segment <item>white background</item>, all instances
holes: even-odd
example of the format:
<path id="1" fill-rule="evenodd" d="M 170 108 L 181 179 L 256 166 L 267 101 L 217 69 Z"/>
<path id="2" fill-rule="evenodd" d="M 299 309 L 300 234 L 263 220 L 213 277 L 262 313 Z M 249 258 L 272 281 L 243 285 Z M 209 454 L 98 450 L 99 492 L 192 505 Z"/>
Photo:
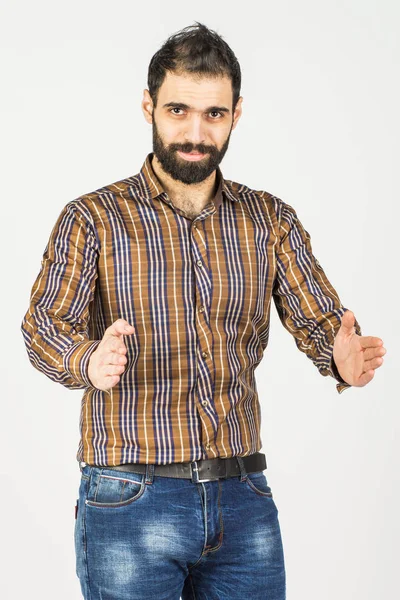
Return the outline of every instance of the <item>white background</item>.
<path id="1" fill-rule="evenodd" d="M 169 35 L 198 20 L 220 33 L 233 49 L 242 67 L 243 114 L 221 167 L 225 177 L 275 194 L 294 207 L 312 239 L 313 250 L 346 307 L 354 311 L 364 334 L 382 337 L 387 353 L 371 384 L 337 393 L 334 380 L 320 375 L 282 326 L 273 305 L 270 341 L 256 374 L 262 411 L 262 442 L 268 465 L 267 475 L 278 508 L 285 553 L 288 600 L 373 600 L 399 597 L 399 389 L 398 385 L 399 291 L 399 4 L 393 0 L 279 1 L 175 3 L 120 1 L 25 2 L 1 3 L 1 130 L 2 384 L 1 452 L 2 510 L 2 597 L 7 599 L 76 600 L 82 597 L 76 573 L 73 537 L 74 511 L 80 475 L 76 458 L 81 391 L 67 390 L 34 369 L 28 361 L 20 326 L 50 232 L 64 204 L 82 194 L 138 172 L 151 146 L 151 126 L 145 122 L 140 107 L 149 61 Z"/>

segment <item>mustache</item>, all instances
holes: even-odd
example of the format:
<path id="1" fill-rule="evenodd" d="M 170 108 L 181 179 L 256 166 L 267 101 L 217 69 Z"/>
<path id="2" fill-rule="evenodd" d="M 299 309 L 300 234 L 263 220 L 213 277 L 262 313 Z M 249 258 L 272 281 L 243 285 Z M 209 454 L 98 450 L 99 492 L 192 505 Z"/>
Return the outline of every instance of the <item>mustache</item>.
<path id="1" fill-rule="evenodd" d="M 188 142 L 184 144 L 169 144 L 169 151 L 173 152 L 178 150 L 185 153 L 196 152 L 203 154 L 209 154 L 213 155 L 217 153 L 216 148 L 212 146 L 208 146 L 201 144 L 196 145 Z"/>

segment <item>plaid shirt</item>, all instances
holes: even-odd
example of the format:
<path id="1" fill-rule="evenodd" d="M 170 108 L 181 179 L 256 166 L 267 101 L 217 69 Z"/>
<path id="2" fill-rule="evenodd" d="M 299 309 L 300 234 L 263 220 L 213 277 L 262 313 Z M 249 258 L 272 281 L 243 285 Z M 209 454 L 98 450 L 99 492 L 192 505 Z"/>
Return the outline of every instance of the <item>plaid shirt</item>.
<path id="1" fill-rule="evenodd" d="M 84 389 L 81 405 L 79 447 L 75 458 L 95 466 L 112 466 L 129 462 L 162 464 L 218 457 L 244 456 L 260 450 L 261 413 L 254 373 L 268 344 L 272 298 L 282 324 L 291 333 L 299 350 L 311 360 L 321 375 L 334 377 L 338 394 L 350 386 L 339 375 L 332 359 L 333 345 L 345 308 L 312 251 L 310 236 L 301 223 L 293 207 L 273 195 L 224 178 L 217 167 L 217 194 L 193 221 L 182 210 L 174 206 L 153 171 L 150 152 L 138 174 L 83 195 L 64 206 L 52 230 L 21 326 L 30 362 L 36 369 L 69 389 Z M 108 327 L 120 317 L 135 327 L 134 334 L 124 336 L 128 361 L 118 383 L 106 392 L 93 387 L 88 377 L 88 362 Z M 362 333 L 356 320 L 356 333 Z"/>

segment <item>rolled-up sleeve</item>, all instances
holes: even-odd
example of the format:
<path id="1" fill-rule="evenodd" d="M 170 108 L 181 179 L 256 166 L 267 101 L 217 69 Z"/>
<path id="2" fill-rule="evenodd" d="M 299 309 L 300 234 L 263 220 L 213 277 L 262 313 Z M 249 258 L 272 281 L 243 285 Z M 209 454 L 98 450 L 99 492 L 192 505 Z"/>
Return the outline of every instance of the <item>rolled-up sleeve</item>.
<path id="1" fill-rule="evenodd" d="M 32 287 L 28 309 L 22 320 L 21 329 L 30 362 L 33 366 L 51 379 L 70 389 L 80 389 L 92 386 L 88 374 L 89 359 L 101 340 L 90 340 L 88 335 L 91 304 L 93 300 L 98 273 L 97 266 L 99 251 L 97 238 L 93 226 L 80 211 L 75 201 L 71 201 L 63 208 L 54 226 L 43 254 L 40 270 Z"/>
<path id="2" fill-rule="evenodd" d="M 340 377 L 333 359 L 333 347 L 335 336 L 341 325 L 341 317 L 347 309 L 342 303 L 335 289 L 328 279 L 321 265 L 313 254 L 310 234 L 305 229 L 300 221 L 294 208 L 280 199 L 277 204 L 279 229 L 279 240 L 276 251 L 276 274 L 273 287 L 273 298 L 280 319 L 283 325 L 292 335 L 298 348 L 313 362 L 321 375 L 333 377 L 337 381 L 336 388 L 339 394 L 351 386 Z M 355 319 L 355 330 L 358 335 L 362 335 L 359 323 Z"/>

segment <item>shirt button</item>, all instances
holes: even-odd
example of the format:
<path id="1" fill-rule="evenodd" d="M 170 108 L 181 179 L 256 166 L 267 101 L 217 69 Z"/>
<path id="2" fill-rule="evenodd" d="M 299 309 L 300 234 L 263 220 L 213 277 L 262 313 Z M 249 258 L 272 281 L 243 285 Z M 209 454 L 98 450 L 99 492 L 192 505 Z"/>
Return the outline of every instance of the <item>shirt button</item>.
<path id="1" fill-rule="evenodd" d="M 208 404 L 208 401 L 204 400 L 203 402 L 202 400 L 202 405 L 205 406 L 209 405 Z"/>
<path id="2" fill-rule="evenodd" d="M 203 351 L 202 353 L 202 357 L 205 358 L 208 356 L 207 352 Z"/>
<path id="3" fill-rule="evenodd" d="M 202 261 L 200 260 L 198 260 L 197 263 L 198 266 L 202 266 Z"/>
<path id="4" fill-rule="evenodd" d="M 203 305 L 202 304 L 199 308 L 199 312 L 202 313 L 200 312 L 204 312 L 205 309 Z"/>

